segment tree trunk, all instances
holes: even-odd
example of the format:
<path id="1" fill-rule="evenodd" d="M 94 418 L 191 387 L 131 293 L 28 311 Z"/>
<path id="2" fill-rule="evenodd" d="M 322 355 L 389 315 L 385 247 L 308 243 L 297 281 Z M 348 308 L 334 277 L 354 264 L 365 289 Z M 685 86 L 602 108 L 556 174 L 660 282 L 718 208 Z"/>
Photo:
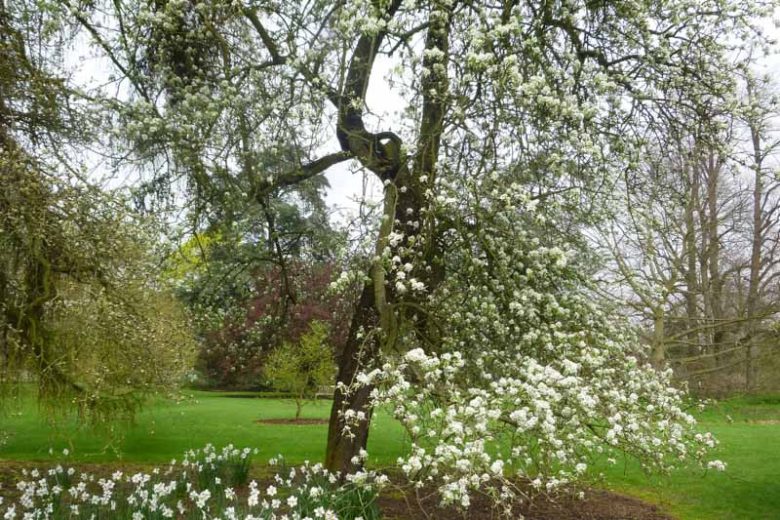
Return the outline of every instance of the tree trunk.
<path id="1" fill-rule="evenodd" d="M 763 158 L 760 129 L 751 121 L 750 130 L 753 147 L 754 175 L 753 204 L 753 216 L 752 220 L 753 228 L 751 250 L 749 285 L 746 306 L 747 330 L 747 342 L 745 356 L 745 390 L 750 392 L 754 384 L 753 351 L 754 332 L 756 328 L 755 320 L 759 297 L 759 287 L 761 275 L 761 250 L 763 239 L 762 233 L 763 225 L 762 209 L 763 191 L 762 166 Z M 749 81 L 748 86 L 748 94 L 751 94 L 751 85 Z"/>
<path id="2" fill-rule="evenodd" d="M 395 186 L 387 186 L 385 190 L 383 216 L 375 248 L 375 256 L 370 269 L 370 279 L 364 284 L 359 301 L 354 313 L 345 347 L 339 359 L 339 369 L 330 420 L 326 458 L 326 467 L 332 471 L 339 471 L 344 475 L 358 469 L 362 463 L 359 456 L 361 450 L 366 450 L 372 411 L 370 396 L 373 386 L 354 385 L 356 377 L 361 370 L 371 365 L 377 359 L 382 346 L 393 342 L 397 335 L 397 324 L 387 300 L 386 278 L 381 258 L 388 245 L 389 236 L 393 229 L 394 217 L 398 208 L 397 199 L 398 191 Z M 345 420 L 346 413 L 355 414 L 349 421 Z"/>
<path id="3" fill-rule="evenodd" d="M 367 337 L 363 333 L 377 328 L 378 318 L 374 304 L 374 290 L 372 282 L 367 282 L 363 287 L 359 301 L 354 313 L 345 347 L 338 361 L 337 385 L 334 395 L 329 424 L 325 465 L 330 471 L 339 471 L 343 474 L 352 472 L 360 466 L 353 463 L 354 457 L 358 456 L 361 450 L 367 447 L 371 409 L 369 399 L 372 387 L 361 387 L 349 393 L 345 393 L 343 386 L 350 387 L 363 364 L 368 360 L 374 359 L 378 352 L 378 340 L 375 336 Z M 366 419 L 351 427 L 351 436 L 344 433 L 345 423 L 342 415 L 348 410 L 366 413 Z"/>
<path id="4" fill-rule="evenodd" d="M 651 364 L 657 369 L 663 368 L 666 356 L 665 339 L 665 319 L 663 306 L 659 306 L 654 312 L 653 315 L 654 319 L 653 324 L 653 338 L 651 356 Z"/>
<path id="5" fill-rule="evenodd" d="M 700 327 L 699 319 L 698 296 L 700 292 L 700 284 L 698 278 L 697 260 L 698 252 L 696 236 L 695 209 L 698 205 L 699 183 L 697 172 L 695 168 L 686 168 L 689 179 L 690 192 L 685 207 L 685 230 L 684 245 L 686 260 L 685 284 L 686 288 L 685 298 L 688 327 L 691 332 L 687 337 L 689 344 L 687 356 L 694 356 L 701 353 L 701 344 L 700 335 L 696 330 Z"/>
<path id="6" fill-rule="evenodd" d="M 351 153 L 368 169 L 377 175 L 385 185 L 383 218 L 376 244 L 369 280 L 364 286 L 353 317 L 345 347 L 340 357 L 336 391 L 330 417 L 326 459 L 326 468 L 346 474 L 358 469 L 363 462 L 357 458 L 367 446 L 371 415 L 370 386 L 350 389 L 358 373 L 377 359 L 383 345 L 394 343 L 398 335 L 400 316 L 395 314 L 390 304 L 398 300 L 393 284 L 386 282 L 384 268 L 380 259 L 388 246 L 388 238 L 395 225 L 405 236 L 403 246 L 408 248 L 407 259 L 416 268 L 409 274 L 423 281 L 430 291 L 440 278 L 429 274 L 414 256 L 417 249 L 413 244 L 422 242 L 422 253 L 429 264 L 436 251 L 433 245 L 435 230 L 430 216 L 422 214 L 426 203 L 425 191 L 434 186 L 434 182 L 448 89 L 447 67 L 451 5 L 436 0 L 431 7 L 425 50 L 438 49 L 440 53 L 423 53 L 423 66 L 432 72 L 422 78 L 423 104 L 415 158 L 404 155 L 401 139 L 392 132 L 370 133 L 364 126 L 361 104 L 353 101 L 364 100 L 372 65 L 385 33 L 381 32 L 374 36 L 364 35 L 358 41 L 347 72 L 343 94 L 339 107 L 338 138 L 343 150 Z M 427 327 L 424 316 L 413 315 L 409 317 L 415 330 Z M 364 414 L 357 423 L 345 425 L 344 413 Z M 387 14 L 390 18 L 401 6 L 400 0 L 392 0 L 387 7 Z"/>
<path id="7" fill-rule="evenodd" d="M 705 168 L 707 177 L 706 182 L 707 198 L 706 202 L 708 218 L 706 229 L 707 237 L 707 245 L 706 252 L 709 284 L 708 289 L 710 317 L 712 322 L 711 335 L 711 345 L 716 365 L 720 365 L 722 361 L 717 353 L 723 348 L 724 332 L 721 323 L 723 316 L 723 306 L 722 297 L 723 281 L 720 269 L 721 246 L 719 232 L 720 221 L 719 208 L 719 195 L 720 175 L 722 164 L 721 159 L 713 152 L 708 152 Z"/>

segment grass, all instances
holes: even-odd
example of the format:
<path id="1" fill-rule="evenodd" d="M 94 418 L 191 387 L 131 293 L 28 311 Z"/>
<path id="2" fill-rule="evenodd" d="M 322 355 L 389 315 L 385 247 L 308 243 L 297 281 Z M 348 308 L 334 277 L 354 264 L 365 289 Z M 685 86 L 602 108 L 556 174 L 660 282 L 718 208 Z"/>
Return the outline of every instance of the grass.
<path id="1" fill-rule="evenodd" d="M 327 425 L 268 425 L 255 423 L 260 418 L 292 418 L 296 407 L 292 401 L 279 398 L 254 399 L 252 393 L 230 394 L 191 392 L 191 396 L 181 401 L 157 399 L 138 415 L 135 424 L 123 426 L 121 436 L 115 437 L 78 426 L 73 417 L 53 424 L 42 419 L 31 396 L 24 397 L 14 411 L 0 419 L 0 429 L 13 433 L 6 445 L 0 447 L 0 460 L 40 460 L 61 459 L 62 448 L 70 448 L 74 462 L 112 462 L 157 463 L 180 457 L 184 450 L 209 444 L 258 447 L 260 461 L 282 453 L 290 463 L 323 459 Z M 606 486 L 617 491 L 639 497 L 659 505 L 682 520 L 775 519 L 780 517 L 780 396 L 739 397 L 721 402 L 698 414 L 703 429 L 715 433 L 722 444 L 713 456 L 729 463 L 726 473 L 704 472 L 700 469 L 686 469 L 665 477 L 648 477 L 632 462 L 606 468 Z M 372 465 L 390 466 L 404 450 L 405 442 L 401 427 L 386 414 L 378 413 L 371 432 L 369 449 Z M 329 415 L 330 401 L 320 401 L 304 407 L 303 418 L 325 418 Z M 54 456 L 49 455 L 49 447 L 55 450 Z"/>
<path id="2" fill-rule="evenodd" d="M 607 471 L 607 484 L 611 489 L 638 497 L 660 505 L 676 517 L 685 520 L 722 520 L 775 519 L 780 518 L 780 406 L 780 397 L 774 396 L 732 398 L 714 405 L 704 412 L 697 414 L 702 430 L 713 432 L 721 443 L 712 457 L 724 460 L 728 465 L 727 472 L 720 473 L 698 469 L 687 469 L 675 472 L 667 477 L 648 477 L 639 470 L 636 464 L 617 465 Z"/>
<path id="3" fill-rule="evenodd" d="M 42 417 L 31 394 L 25 394 L 0 420 L 0 430 L 8 431 L 11 435 L 6 444 L 0 448 L 0 459 L 23 460 L 48 460 L 61 458 L 62 449 L 69 448 L 71 461 L 93 463 L 122 461 L 144 463 L 167 462 L 182 455 L 185 450 L 202 447 L 209 442 L 219 447 L 231 443 L 240 447 L 256 447 L 261 451 L 257 460 L 266 460 L 282 453 L 293 465 L 308 460 L 323 460 L 327 425 L 301 425 L 257 424 L 257 419 L 294 418 L 296 406 L 292 400 L 277 398 L 251 398 L 252 393 L 230 394 L 195 391 L 186 393 L 182 400 L 156 398 L 138 414 L 134 423 L 121 425 L 117 434 L 80 426 L 75 417 L 60 418 L 51 423 Z M 370 437 L 371 463 L 381 466 L 392 464 L 404 449 L 403 429 L 386 414 L 378 413 Z M 331 402 L 326 399 L 304 405 L 302 417 L 328 419 Z"/>

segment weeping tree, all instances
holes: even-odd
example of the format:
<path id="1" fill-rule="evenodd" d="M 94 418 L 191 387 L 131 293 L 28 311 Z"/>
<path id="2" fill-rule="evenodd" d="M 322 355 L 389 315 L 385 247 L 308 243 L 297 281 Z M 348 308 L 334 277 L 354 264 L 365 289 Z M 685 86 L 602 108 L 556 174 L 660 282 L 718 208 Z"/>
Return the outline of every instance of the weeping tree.
<path id="1" fill-rule="evenodd" d="M 61 4 L 60 16 L 78 23 L 111 67 L 123 94 L 105 101 L 123 133 L 122 152 L 144 162 L 155 181 L 184 178 L 193 202 L 216 201 L 219 191 L 237 184 L 248 199 L 265 205 L 268 198 L 319 176 L 338 163 L 350 162 L 371 173 L 385 188 L 372 251 L 361 265 L 363 286 L 355 304 L 349 334 L 338 362 L 337 389 L 330 421 L 326 462 L 331 469 L 353 470 L 367 444 L 374 388 L 366 374 L 385 357 L 411 352 L 435 355 L 454 345 L 480 351 L 488 338 L 469 334 L 454 339 L 441 317 L 442 295 L 470 308 L 467 322 L 477 326 L 489 319 L 510 320 L 509 311 L 527 305 L 542 325 L 556 322 L 560 313 L 581 317 L 568 325 L 589 328 L 588 312 L 567 310 L 565 305 L 535 305 L 511 298 L 529 278 L 548 276 L 525 262 L 515 266 L 494 256 L 510 250 L 492 240 L 518 241 L 525 220 L 507 210 L 496 216 L 499 225 L 480 228 L 493 203 L 517 198 L 497 188 L 483 191 L 489 179 L 503 187 L 518 185 L 539 215 L 528 228 L 539 236 L 523 242 L 523 249 L 555 246 L 557 239 L 576 240 L 581 227 L 602 218 L 600 193 L 626 172 L 634 171 L 649 141 L 693 120 L 712 104 L 728 109 L 734 87 L 728 42 L 751 41 L 757 35 L 753 23 L 772 8 L 771 2 L 688 1 L 682 0 L 615 2 L 560 0 L 485 3 L 464 1 L 259 2 L 125 1 Z M 607 372 L 639 366 L 616 339 L 581 340 L 606 364 L 570 376 L 584 378 L 586 390 Z M 627 403 L 642 402 L 668 383 L 639 368 L 644 385 L 614 398 L 614 408 L 600 410 L 614 418 Z M 546 342 L 529 341 L 519 353 L 543 367 L 569 358 L 554 346 L 560 340 L 552 329 Z M 367 103 L 368 93 L 381 83 L 404 99 L 399 116 L 378 118 Z M 491 275 L 489 288 L 444 284 L 450 274 L 467 267 Z M 494 357 L 492 366 L 512 370 L 518 336 L 506 333 L 496 337 L 511 355 Z M 459 383 L 478 389 L 493 383 L 464 375 Z M 659 442 L 673 446 L 682 441 L 673 433 L 656 436 Z M 577 432 L 600 431 L 598 426 L 577 420 Z M 578 345 L 573 362 L 580 366 L 589 349 Z M 557 284 L 540 284 L 539 300 Z M 480 258 L 477 264 L 458 262 L 470 253 Z M 678 425 L 687 419 L 672 411 L 669 420 Z M 621 437 L 627 446 L 640 444 L 639 437 Z M 700 128 L 699 136 L 719 129 Z"/>
<path id="2" fill-rule="evenodd" d="M 86 183 L 55 152 L 64 143 L 76 144 L 89 138 L 77 128 L 91 121 L 88 115 L 69 103 L 70 93 L 62 80 L 43 70 L 48 54 L 34 54 L 13 12 L 4 5 L 0 7 L 0 55 L 3 69 L 0 75 L 0 263 L 0 378 L 6 391 L 19 388 L 20 381 L 35 380 L 44 403 L 75 402 L 81 412 L 96 420 L 135 410 L 143 393 L 174 385 L 190 365 L 193 344 L 181 306 L 154 277 L 156 231 L 138 217 L 117 194 L 106 193 Z"/>
<path id="3" fill-rule="evenodd" d="M 65 398 L 96 419 L 119 413 L 133 411 L 144 393 L 177 385 L 192 363 L 193 342 L 183 309 L 166 288 L 155 281 L 154 234 L 130 214 L 125 204 L 87 187 L 69 185 L 40 171 L 44 166 L 17 149 L 15 154 L 6 148 L 0 157 L 4 172 L 0 185 L 0 236 L 2 267 L 0 290 L 2 297 L 2 381 L 11 388 L 32 375 L 45 402 Z"/>

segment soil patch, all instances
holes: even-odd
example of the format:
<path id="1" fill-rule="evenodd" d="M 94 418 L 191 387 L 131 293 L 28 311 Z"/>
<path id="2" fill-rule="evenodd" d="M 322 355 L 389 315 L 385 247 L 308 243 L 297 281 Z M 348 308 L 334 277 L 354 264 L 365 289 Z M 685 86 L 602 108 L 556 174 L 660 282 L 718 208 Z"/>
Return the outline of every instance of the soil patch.
<path id="1" fill-rule="evenodd" d="M 513 509 L 513 517 L 528 520 L 675 520 L 670 516 L 664 514 L 657 506 L 629 497 L 601 490 L 591 490 L 586 493 L 584 499 L 568 496 L 551 498 L 542 496 L 537 496 L 531 504 L 524 503 L 515 505 Z M 437 498 L 430 496 L 419 501 L 412 495 L 405 498 L 394 496 L 382 496 L 377 500 L 385 520 L 452 520 L 456 519 L 475 520 L 497 520 L 501 518 L 500 511 L 495 510 L 487 497 L 473 496 L 469 510 L 465 515 L 456 509 L 444 509 L 437 506 Z"/>
<path id="2" fill-rule="evenodd" d="M 282 418 L 275 418 L 271 419 L 259 419 L 254 422 L 260 424 L 283 425 L 319 425 L 328 424 L 328 420 L 320 418 L 300 418 L 296 419 Z"/>

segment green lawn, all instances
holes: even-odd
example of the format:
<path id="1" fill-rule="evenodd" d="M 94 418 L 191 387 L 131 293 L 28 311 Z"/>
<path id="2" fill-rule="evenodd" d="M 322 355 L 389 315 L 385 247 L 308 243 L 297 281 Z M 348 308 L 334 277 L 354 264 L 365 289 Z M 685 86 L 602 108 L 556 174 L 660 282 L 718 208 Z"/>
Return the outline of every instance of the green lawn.
<path id="1" fill-rule="evenodd" d="M 290 418 L 296 409 L 291 401 L 275 398 L 256 399 L 245 393 L 240 397 L 229 397 L 221 393 L 191 392 L 191 397 L 178 402 L 159 398 L 138 415 L 135 424 L 123 427 L 121 437 L 115 438 L 76 425 L 73 419 L 50 424 L 42 419 L 32 398 L 28 397 L 13 411 L 0 419 L 0 430 L 10 431 L 13 435 L 0 450 L 0 459 L 27 460 L 50 460 L 49 447 L 55 450 L 54 458 L 61 458 L 62 448 L 70 448 L 73 461 L 92 462 L 128 461 L 157 463 L 180 457 L 185 449 L 202 446 L 209 442 L 219 446 L 229 443 L 259 448 L 261 461 L 281 453 L 291 462 L 323 459 L 326 425 L 265 425 L 254 422 L 261 418 Z M 607 487 L 657 503 L 682 520 L 780 519 L 780 397 L 734 399 L 717 404 L 699 415 L 702 427 L 716 434 L 722 443 L 713 457 L 728 462 L 728 471 L 723 474 L 692 469 L 680 471 L 667 478 L 648 478 L 633 464 L 619 464 L 606 470 Z M 404 449 L 405 443 L 401 427 L 381 412 L 376 417 L 370 439 L 371 463 L 381 466 L 390 465 Z M 305 406 L 303 416 L 311 418 L 327 418 L 331 401 L 321 401 Z"/>
<path id="2" fill-rule="evenodd" d="M 721 402 L 698 414 L 701 428 L 714 433 L 721 443 L 711 458 L 719 458 L 728 464 L 727 471 L 722 473 L 693 470 L 678 471 L 668 477 L 648 479 L 634 464 L 618 465 L 607 472 L 609 486 L 613 489 L 637 496 L 658 504 L 681 519 L 704 520 L 780 519 L 780 396 L 736 398 Z"/>
<path id="3" fill-rule="evenodd" d="M 53 423 L 43 420 L 32 396 L 26 396 L 0 419 L 0 429 L 12 433 L 7 443 L 0 448 L 0 459 L 29 460 L 51 460 L 50 447 L 54 450 L 54 458 L 61 458 L 62 449 L 69 448 L 73 461 L 92 462 L 111 462 L 119 460 L 134 462 L 167 462 L 182 455 L 186 449 L 203 447 L 207 442 L 219 446 L 231 443 L 240 447 L 248 446 L 259 448 L 261 462 L 282 453 L 291 463 L 323 459 L 327 425 L 270 425 L 257 423 L 257 419 L 292 418 L 295 414 L 295 404 L 292 400 L 277 398 L 252 398 L 250 393 L 228 394 L 195 391 L 186 393 L 183 400 L 156 399 L 139 414 L 133 424 L 120 425 L 118 436 L 79 426 L 75 418 L 59 419 Z M 370 438 L 371 463 L 378 465 L 391 465 L 405 448 L 402 427 L 386 415 L 380 413 L 376 416 Z M 304 405 L 302 417 L 327 419 L 332 401 L 322 400 Z"/>

